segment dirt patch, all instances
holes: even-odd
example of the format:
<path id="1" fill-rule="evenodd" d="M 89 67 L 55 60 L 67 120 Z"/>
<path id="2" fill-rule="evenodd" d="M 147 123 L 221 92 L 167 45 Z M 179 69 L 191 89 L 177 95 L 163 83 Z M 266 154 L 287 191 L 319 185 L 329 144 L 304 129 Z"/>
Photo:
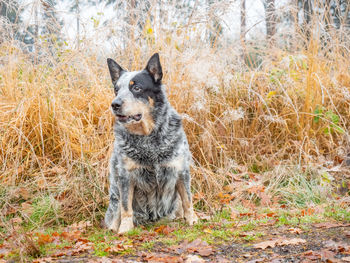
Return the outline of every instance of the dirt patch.
<path id="1" fill-rule="evenodd" d="M 350 241 L 348 235 L 350 227 L 318 228 L 311 226 L 310 229 L 299 234 L 291 233 L 289 228 L 283 227 L 272 229 L 264 228 L 258 230 L 265 231 L 266 235 L 253 243 L 236 242 L 222 244 L 217 246 L 213 245 L 213 253 L 208 256 L 200 256 L 197 250 L 192 253 L 180 249 L 178 253 L 173 249 L 173 253 L 169 253 L 172 248 L 162 243 L 158 243 L 150 252 L 141 252 L 138 258 L 132 257 L 121 257 L 110 259 L 105 258 L 104 261 L 100 258 L 90 259 L 92 262 L 216 262 L 220 263 L 227 262 L 275 262 L 273 263 L 282 262 L 348 262 L 341 259 L 345 258 L 346 261 L 350 254 Z M 306 241 L 305 242 L 293 245 L 277 245 L 263 249 L 255 248 L 254 245 L 260 242 L 277 239 L 292 240 L 296 238 Z M 190 255 L 195 255 L 199 256 L 195 261 L 191 261 Z"/>

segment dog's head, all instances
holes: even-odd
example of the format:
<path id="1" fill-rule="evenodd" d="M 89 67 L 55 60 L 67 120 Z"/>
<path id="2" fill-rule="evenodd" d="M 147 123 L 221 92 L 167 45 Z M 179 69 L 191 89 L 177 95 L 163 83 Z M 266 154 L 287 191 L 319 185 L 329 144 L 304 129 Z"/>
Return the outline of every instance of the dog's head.
<path id="1" fill-rule="evenodd" d="M 117 63 L 112 59 L 108 58 L 107 61 L 116 97 L 114 99 L 111 106 L 112 110 L 116 117 L 117 122 L 127 128 L 131 133 L 139 135 L 149 135 L 154 128 L 155 124 L 154 116 L 153 112 L 156 105 L 162 102 L 163 98 L 162 92 L 161 81 L 163 75 L 158 53 L 155 53 L 149 60 L 145 69 L 140 71 L 135 71 L 129 72 L 125 70 Z"/>

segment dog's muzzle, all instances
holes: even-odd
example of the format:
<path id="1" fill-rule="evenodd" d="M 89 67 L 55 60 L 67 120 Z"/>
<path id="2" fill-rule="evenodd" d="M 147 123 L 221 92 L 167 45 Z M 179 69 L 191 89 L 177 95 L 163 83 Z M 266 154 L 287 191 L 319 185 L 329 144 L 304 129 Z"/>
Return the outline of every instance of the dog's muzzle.
<path id="1" fill-rule="evenodd" d="M 138 121 L 142 119 L 142 114 L 132 115 L 128 116 L 124 115 L 116 114 L 116 116 L 118 120 L 119 121 L 123 123 L 125 123 L 135 120 L 133 121 Z"/>
<path id="2" fill-rule="evenodd" d="M 122 107 L 123 101 L 119 99 L 115 99 L 112 103 L 111 105 L 113 112 L 116 116 L 118 121 L 124 123 L 126 123 L 132 121 L 140 121 L 142 118 L 142 114 L 130 115 L 124 115 L 123 112 Z"/>

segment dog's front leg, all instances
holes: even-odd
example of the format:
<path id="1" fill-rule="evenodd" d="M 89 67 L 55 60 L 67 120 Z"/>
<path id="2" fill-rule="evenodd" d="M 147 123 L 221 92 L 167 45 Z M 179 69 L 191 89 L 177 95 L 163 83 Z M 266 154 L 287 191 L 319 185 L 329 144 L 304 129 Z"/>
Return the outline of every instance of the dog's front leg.
<path id="1" fill-rule="evenodd" d="M 179 178 L 176 186 L 181 198 L 184 216 L 187 223 L 190 225 L 197 223 L 198 219 L 196 215 L 193 210 L 192 197 L 191 198 L 190 183 L 190 175 L 189 171 L 184 171 L 180 176 Z"/>
<path id="2" fill-rule="evenodd" d="M 134 189 L 134 187 L 131 176 L 127 171 L 120 176 L 118 181 L 121 200 L 120 212 L 121 218 L 120 224 L 118 232 L 120 234 L 125 233 L 129 231 L 134 227 L 133 220 L 133 211 L 132 204 Z"/>

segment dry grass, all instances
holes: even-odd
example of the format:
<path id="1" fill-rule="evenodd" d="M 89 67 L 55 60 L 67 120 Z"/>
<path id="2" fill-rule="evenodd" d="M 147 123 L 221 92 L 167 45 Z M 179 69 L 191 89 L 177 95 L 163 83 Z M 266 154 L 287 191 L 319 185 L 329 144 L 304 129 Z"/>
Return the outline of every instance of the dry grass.
<path id="1" fill-rule="evenodd" d="M 164 82 L 172 105 L 184 116 L 184 124 L 195 162 L 193 169 L 193 187 L 195 193 L 205 193 L 204 206 L 211 207 L 215 202 L 217 193 L 232 182 L 233 175 L 251 172 L 263 175 L 273 195 L 279 192 L 274 180 L 288 180 L 288 174 L 300 176 L 300 172 L 266 172 L 285 165 L 296 165 L 300 168 L 315 163 L 322 165 L 330 161 L 337 165 L 347 154 L 350 107 L 350 63 L 348 52 L 344 52 L 341 43 L 334 43 L 330 54 L 324 55 L 320 44 L 315 38 L 305 51 L 301 48 L 287 52 L 277 48 L 261 51 L 262 67 L 255 69 L 245 67 L 239 50 L 228 46 L 208 47 L 198 39 L 188 44 L 185 35 L 177 34 L 176 43 L 165 38 L 150 42 L 146 40 L 142 49 L 136 46 L 115 56 L 116 60 L 130 70 L 143 68 L 147 59 L 154 51 L 159 51 L 165 72 Z M 26 188 L 32 196 L 39 197 L 51 196 L 60 203 L 60 212 L 56 219 L 68 221 L 84 216 L 94 221 L 102 214 L 108 201 L 107 191 L 108 161 L 111 152 L 113 118 L 109 108 L 113 95 L 104 57 L 98 58 L 93 51 L 62 51 L 59 56 L 37 63 L 10 42 L 2 42 L 0 46 L 1 65 L 0 70 L 0 179 L 4 194 L 1 203 L 3 212 L 10 205 L 24 199 L 18 193 L 18 186 Z M 8 224 L 2 217 L 3 224 Z"/>

